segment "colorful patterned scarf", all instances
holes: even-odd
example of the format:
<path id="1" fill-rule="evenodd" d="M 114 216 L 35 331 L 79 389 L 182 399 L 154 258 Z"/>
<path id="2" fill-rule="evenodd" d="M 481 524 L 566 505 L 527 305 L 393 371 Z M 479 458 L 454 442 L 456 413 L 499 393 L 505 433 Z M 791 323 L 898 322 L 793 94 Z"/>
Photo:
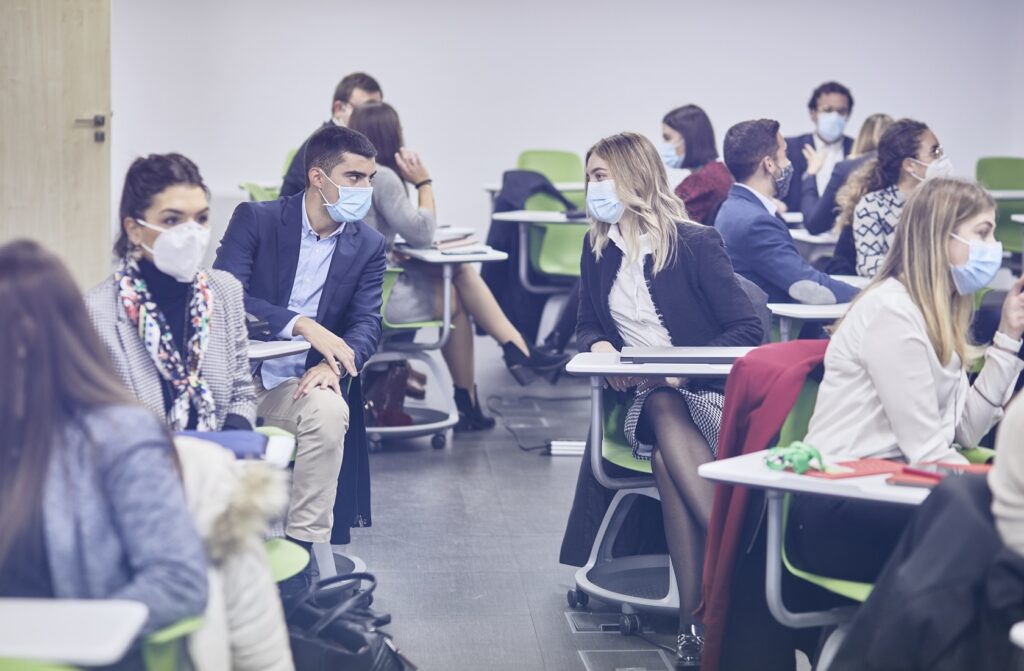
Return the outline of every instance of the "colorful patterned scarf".
<path id="1" fill-rule="evenodd" d="M 197 421 L 196 429 L 202 431 L 216 431 L 215 401 L 200 372 L 208 344 L 209 322 L 214 302 L 207 276 L 202 270 L 197 274 L 192 286 L 192 296 L 188 308 L 188 315 L 192 330 L 187 346 L 188 357 L 187 368 L 177 347 L 166 319 L 153 299 L 134 259 L 126 258 L 114 275 L 122 305 L 136 329 L 142 343 L 163 379 L 169 381 L 175 394 L 167 419 L 170 430 L 179 431 L 187 428 L 191 406 L 196 409 Z"/>

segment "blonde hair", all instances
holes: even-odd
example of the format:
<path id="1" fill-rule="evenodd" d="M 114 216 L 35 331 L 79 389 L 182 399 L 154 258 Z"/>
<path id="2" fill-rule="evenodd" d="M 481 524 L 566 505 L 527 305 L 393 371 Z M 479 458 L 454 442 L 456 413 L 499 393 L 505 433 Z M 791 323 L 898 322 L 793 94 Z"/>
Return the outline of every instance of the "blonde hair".
<path id="1" fill-rule="evenodd" d="M 848 158 L 855 158 L 869 152 L 876 150 L 884 131 L 895 121 L 892 117 L 883 113 L 879 113 L 868 116 L 863 123 L 857 138 L 853 145 Z"/>
<path id="2" fill-rule="evenodd" d="M 981 353 L 969 340 L 969 331 L 974 309 L 974 296 L 957 294 L 952 280 L 948 247 L 951 236 L 959 225 L 987 210 L 995 210 L 996 204 L 987 191 L 975 182 L 955 179 L 931 179 L 919 186 L 905 203 L 886 259 L 871 283 L 854 302 L 884 280 L 894 277 L 904 285 L 912 300 L 923 314 L 929 339 L 941 363 L 946 366 L 954 353 L 958 355 L 963 366 L 968 366 Z"/>
<path id="3" fill-rule="evenodd" d="M 664 165 L 654 145 L 644 136 L 630 131 L 603 138 L 587 151 L 586 160 L 595 155 L 607 162 L 609 171 L 615 183 L 616 193 L 625 210 L 619 223 L 622 236 L 629 250 L 629 261 L 636 261 L 639 253 L 639 235 L 649 234 L 652 252 L 653 270 L 655 274 L 674 262 L 678 245 L 677 226 L 682 225 L 701 225 L 689 219 L 682 201 L 670 188 Z M 598 221 L 591 216 L 589 238 L 595 256 L 599 261 L 609 241 L 610 224 Z"/>

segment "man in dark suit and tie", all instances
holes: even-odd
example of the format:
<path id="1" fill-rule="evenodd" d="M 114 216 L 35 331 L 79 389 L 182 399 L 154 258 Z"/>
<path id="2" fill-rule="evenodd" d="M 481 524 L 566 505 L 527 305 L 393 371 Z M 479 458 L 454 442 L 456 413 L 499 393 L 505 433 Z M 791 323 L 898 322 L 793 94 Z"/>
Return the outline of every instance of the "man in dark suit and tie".
<path id="1" fill-rule="evenodd" d="M 364 432 L 361 402 L 347 399 L 343 389 L 345 378 L 354 378 L 376 350 L 381 336 L 382 285 L 385 268 L 385 238 L 361 221 L 371 205 L 371 179 L 376 171 L 375 148 L 364 135 L 344 127 L 331 125 L 320 129 L 309 139 L 304 156 L 306 188 L 298 194 L 266 202 L 245 202 L 235 208 L 213 267 L 231 272 L 244 286 L 246 311 L 268 322 L 276 338 L 308 341 L 313 348 L 307 353 L 263 362 L 256 374 L 257 414 L 268 425 L 282 428 L 296 435 L 297 443 L 286 535 L 304 546 L 330 541 L 343 454 L 361 443 L 363 454 L 345 454 L 345 470 L 361 466 L 357 480 L 342 478 L 342 486 L 360 486 L 367 510 L 344 520 L 344 538 L 350 525 L 368 523 L 368 474 L 365 457 L 365 435 L 357 436 L 360 442 L 345 439 L 348 429 Z M 352 379 L 348 399 L 356 398 L 359 386 Z"/>
<path id="2" fill-rule="evenodd" d="M 819 196 L 823 194 L 836 164 L 846 158 L 851 152 L 854 142 L 853 138 L 845 135 L 844 131 L 853 107 L 853 98 L 849 88 L 837 82 L 831 81 L 822 84 L 815 89 L 808 103 L 809 115 L 815 126 L 814 132 L 786 139 L 787 145 L 787 155 L 794 167 L 793 185 L 784 201 L 789 212 L 801 212 L 801 193 L 805 180 L 812 181 Z M 804 212 L 806 218 L 812 213 Z"/>
<path id="3" fill-rule="evenodd" d="M 727 131 L 724 143 L 724 162 L 736 179 L 718 212 L 714 225 L 721 235 L 736 272 L 759 286 L 768 296 L 770 302 L 795 302 L 811 304 L 832 304 L 850 301 L 857 292 L 856 288 L 836 280 L 812 267 L 798 252 L 787 226 L 777 214 L 776 199 L 785 199 L 794 172 L 786 150 L 787 143 L 779 130 L 779 122 L 767 118 L 738 123 Z"/>

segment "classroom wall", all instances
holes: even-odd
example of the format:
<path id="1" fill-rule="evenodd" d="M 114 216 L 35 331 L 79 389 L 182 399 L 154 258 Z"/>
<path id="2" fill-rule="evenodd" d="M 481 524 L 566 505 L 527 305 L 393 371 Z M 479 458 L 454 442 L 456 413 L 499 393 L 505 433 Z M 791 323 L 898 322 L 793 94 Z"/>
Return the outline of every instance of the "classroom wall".
<path id="1" fill-rule="evenodd" d="M 662 114 L 678 104 L 698 103 L 708 111 L 720 140 L 731 123 L 754 117 L 777 117 L 787 135 L 809 131 L 806 101 L 815 84 L 834 78 L 852 87 L 856 102 L 851 129 L 876 110 L 924 120 L 934 128 L 961 174 L 971 175 L 976 157 L 989 154 L 1024 154 L 1024 4 L 1016 0 L 865 0 L 858 3 L 648 0 L 613 5 L 585 0 L 455 1 L 219 0 L 115 0 L 113 7 L 113 194 L 116 205 L 124 171 L 137 154 L 177 150 L 196 160 L 214 193 L 214 223 L 225 226 L 243 181 L 278 181 L 284 156 L 328 117 L 334 86 L 342 75 L 362 69 L 379 78 L 387 100 L 402 114 L 407 145 L 420 152 L 435 181 L 441 222 L 486 229 L 490 203 L 480 184 L 500 178 L 523 148 L 563 148 L 582 152 L 600 136 L 628 129 L 656 135 Z"/>

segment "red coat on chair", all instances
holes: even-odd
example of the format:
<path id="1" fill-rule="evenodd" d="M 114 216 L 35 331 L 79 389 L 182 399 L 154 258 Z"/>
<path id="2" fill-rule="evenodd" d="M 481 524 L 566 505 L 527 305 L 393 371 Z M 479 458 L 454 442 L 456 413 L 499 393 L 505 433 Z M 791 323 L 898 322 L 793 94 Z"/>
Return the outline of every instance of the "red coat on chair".
<path id="1" fill-rule="evenodd" d="M 726 385 L 724 412 L 719 441 L 718 460 L 766 449 L 771 445 L 794 405 L 808 375 L 822 363 L 828 340 L 799 340 L 762 346 L 735 362 Z M 737 556 L 749 492 L 746 488 L 717 485 L 708 529 L 702 589 L 703 600 L 696 614 L 702 616 L 705 627 L 705 645 L 701 668 L 705 671 L 717 671 L 731 592 L 730 580 Z"/>

